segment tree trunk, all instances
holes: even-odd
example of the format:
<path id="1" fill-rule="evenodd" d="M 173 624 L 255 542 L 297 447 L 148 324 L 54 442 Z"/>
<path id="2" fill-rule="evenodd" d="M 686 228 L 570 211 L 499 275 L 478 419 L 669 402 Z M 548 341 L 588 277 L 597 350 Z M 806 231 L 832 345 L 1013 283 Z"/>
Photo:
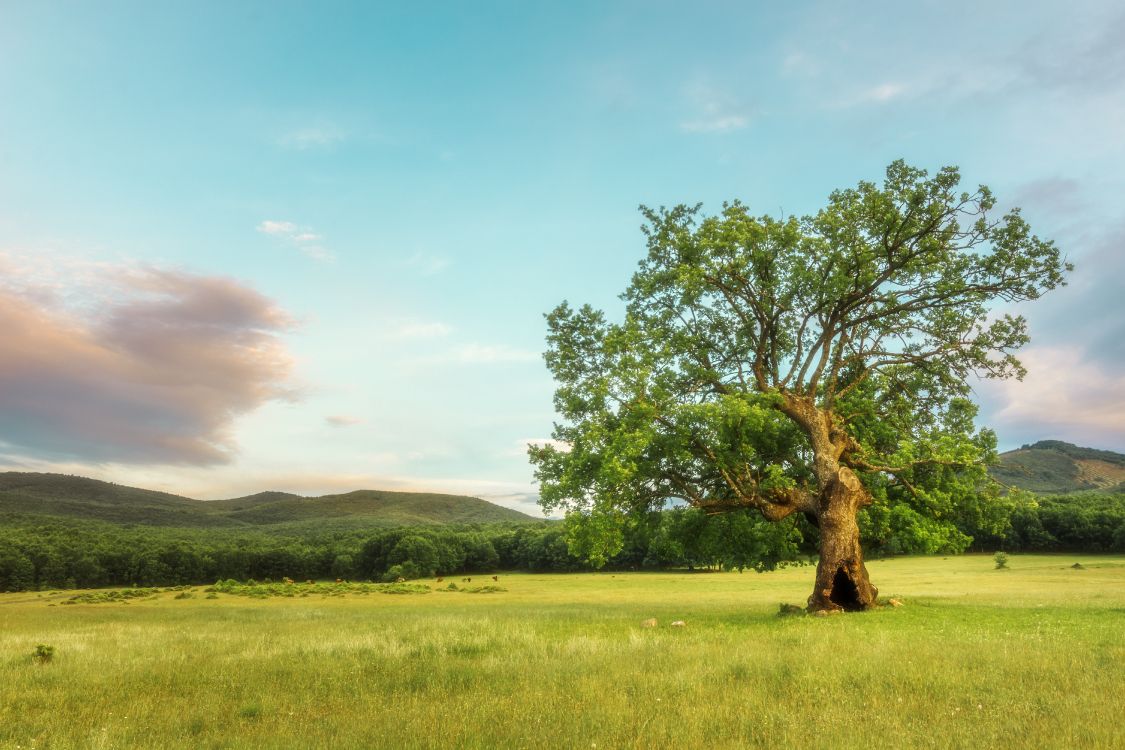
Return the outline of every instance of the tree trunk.
<path id="1" fill-rule="evenodd" d="M 870 581 L 861 550 L 857 517 L 858 509 L 869 502 L 869 495 L 856 476 L 849 468 L 843 467 L 821 493 L 817 515 L 820 537 L 820 556 L 813 593 L 808 600 L 808 611 L 858 611 L 868 609 L 874 605 L 878 592 Z"/>

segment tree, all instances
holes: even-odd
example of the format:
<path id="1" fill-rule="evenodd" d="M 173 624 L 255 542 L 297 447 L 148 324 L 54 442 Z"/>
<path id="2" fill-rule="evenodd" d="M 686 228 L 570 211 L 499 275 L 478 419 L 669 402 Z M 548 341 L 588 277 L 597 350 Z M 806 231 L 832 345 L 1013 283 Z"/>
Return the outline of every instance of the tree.
<path id="1" fill-rule="evenodd" d="M 832 193 L 825 208 L 807 218 L 754 217 L 742 203 L 725 204 L 719 216 L 704 216 L 699 207 L 643 208 L 648 250 L 622 299 L 627 303 L 623 322 L 613 323 L 589 305 L 574 310 L 565 302 L 548 314 L 547 364 L 557 381 L 555 443 L 529 448 L 545 510 L 563 509 L 580 520 L 579 546 L 591 561 L 604 560 L 618 548 L 622 515 L 680 501 L 713 513 L 750 508 L 774 524 L 805 518 L 819 541 L 819 560 L 809 610 L 865 609 L 878 596 L 864 565 L 859 520 L 863 509 L 880 510 L 885 532 L 921 549 L 956 549 L 969 541 L 952 527 L 952 519 L 994 494 L 983 465 L 995 455 L 995 435 L 974 428 L 969 379 L 1021 377 L 1025 372 L 1013 353 L 1028 340 L 1025 320 L 991 307 L 1034 299 L 1063 282 L 1068 269 L 1054 244 L 1034 236 L 1017 209 L 993 219 L 994 198 L 987 187 L 958 193 L 959 171 L 947 166 L 933 176 L 899 161 L 888 166 L 882 187 L 869 182 Z"/>

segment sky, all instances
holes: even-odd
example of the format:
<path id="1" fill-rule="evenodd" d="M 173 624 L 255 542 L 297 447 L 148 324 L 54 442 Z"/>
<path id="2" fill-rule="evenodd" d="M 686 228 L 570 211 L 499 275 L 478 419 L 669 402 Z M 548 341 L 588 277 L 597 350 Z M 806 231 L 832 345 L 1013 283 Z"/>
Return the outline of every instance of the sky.
<path id="1" fill-rule="evenodd" d="M 832 190 L 879 178 L 895 158 L 931 170 L 957 164 L 968 188 L 987 183 L 1004 209 L 1019 205 L 1037 235 L 1054 239 L 1076 268 L 1067 286 L 1024 308 L 1033 342 L 1021 354 L 1030 374 L 1023 380 L 976 384 L 982 423 L 997 430 L 1002 450 L 1049 437 L 1125 452 L 1125 12 L 1117 2 L 719 3 L 581 2 L 552 3 L 0 2 L 0 469 L 73 473 L 212 500 L 272 489 L 311 494 L 370 488 L 465 493 L 538 514 L 526 445 L 551 435 L 553 382 L 543 363 L 545 313 L 564 300 L 621 313 L 620 295 L 645 250 L 637 207 L 741 200 L 759 214 L 815 213 Z"/>

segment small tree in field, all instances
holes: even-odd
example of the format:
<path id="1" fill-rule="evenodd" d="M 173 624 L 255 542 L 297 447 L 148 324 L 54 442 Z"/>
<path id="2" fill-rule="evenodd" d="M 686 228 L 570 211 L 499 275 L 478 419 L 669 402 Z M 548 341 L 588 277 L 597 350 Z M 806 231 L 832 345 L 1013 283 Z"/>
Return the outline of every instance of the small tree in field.
<path id="1" fill-rule="evenodd" d="M 868 182 L 833 193 L 819 214 L 803 218 L 754 217 L 741 203 L 726 204 L 720 216 L 703 217 L 698 206 L 643 211 L 649 251 L 622 297 L 628 305 L 623 323 L 611 323 L 597 310 L 563 304 L 550 313 L 546 361 L 557 382 L 555 444 L 530 447 L 544 509 L 569 511 L 573 546 L 597 565 L 617 551 L 628 512 L 663 507 L 672 498 L 715 513 L 751 508 L 771 523 L 807 519 L 819 537 L 819 560 L 809 610 L 864 609 L 878 596 L 864 565 L 858 518 L 863 509 L 873 534 L 894 527 L 923 541 L 952 538 L 957 517 L 985 518 L 992 489 L 983 465 L 995 455 L 995 437 L 988 430 L 974 431 L 968 381 L 973 375 L 993 378 L 1022 377 L 1023 369 L 1012 353 L 1028 340 L 1024 318 L 990 312 L 993 305 L 1034 299 L 1063 282 L 1066 265 L 1053 243 L 1034 236 L 1017 209 L 993 219 L 994 198 L 986 187 L 958 193 L 958 169 L 945 167 L 932 177 L 899 161 L 889 166 L 882 188 Z M 791 547 L 791 534 L 778 533 L 777 548 Z"/>

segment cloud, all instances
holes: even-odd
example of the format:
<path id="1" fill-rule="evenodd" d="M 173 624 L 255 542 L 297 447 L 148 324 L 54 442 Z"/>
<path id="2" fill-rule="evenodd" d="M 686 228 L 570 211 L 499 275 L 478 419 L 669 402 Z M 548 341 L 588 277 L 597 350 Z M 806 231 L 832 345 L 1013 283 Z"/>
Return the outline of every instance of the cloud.
<path id="1" fill-rule="evenodd" d="M 407 321 L 392 327 L 387 331 L 388 338 L 399 340 L 411 340 L 440 338 L 449 335 L 453 329 L 449 326 L 440 322 L 429 322 Z"/>
<path id="2" fill-rule="evenodd" d="M 694 120 L 681 123 L 681 129 L 686 132 L 699 133 L 723 133 L 745 128 L 749 122 L 749 118 L 743 115 L 727 114 L 718 115 L 708 118 Z"/>
<path id="3" fill-rule="evenodd" d="M 783 59 L 781 68 L 784 73 L 809 77 L 817 75 L 820 71 L 820 67 L 816 60 L 807 54 L 799 50 L 794 50 L 785 55 Z"/>
<path id="4" fill-rule="evenodd" d="M 1125 450 L 1125 317 L 1115 313 L 1121 310 L 1120 280 L 1125 274 L 1125 224 L 1115 230 L 1092 236 L 1085 232 L 1069 232 L 1060 239 L 1059 246 L 1073 258 L 1076 267 L 1065 287 L 1050 292 L 1041 299 L 1010 311 L 1026 315 L 1032 343 L 1017 355 L 1029 371 L 1024 381 L 985 382 L 976 387 L 982 402 L 982 423 L 995 427 L 1003 445 L 1015 445 L 1053 436 L 1093 447 Z M 1069 189 L 1056 185 L 1046 192 L 1062 189 L 1062 195 L 1069 195 Z"/>
<path id="5" fill-rule="evenodd" d="M 1031 348 L 1022 353 L 1020 358 L 1029 371 L 1022 383 L 1014 380 L 988 383 L 977 388 L 996 406 L 987 421 L 1007 443 L 1026 443 L 1049 438 L 1066 440 L 1091 447 L 1125 450 L 1125 372 L 1108 368 L 1102 363 L 1091 359 L 1080 346 Z"/>
<path id="6" fill-rule="evenodd" d="M 283 221 L 264 220 L 257 227 L 257 231 L 270 235 L 293 239 L 298 228 L 293 222 Z"/>
<path id="7" fill-rule="evenodd" d="M 284 134 L 277 138 L 276 142 L 280 147 L 296 150 L 323 149 L 330 148 L 344 141 L 347 134 L 335 125 L 326 123 L 297 129 Z"/>
<path id="8" fill-rule="evenodd" d="M 1115 17 L 1100 19 L 1084 19 L 1086 23 L 1069 25 L 1070 28 L 1081 28 L 1087 32 L 1066 36 L 1057 28 L 1029 39 L 1014 56 L 1014 61 L 1025 76 L 1034 84 L 1056 90 L 1089 92 L 1120 91 L 1124 84 L 1121 73 L 1125 66 L 1125 46 L 1120 42 L 1125 35 L 1125 13 L 1119 12 Z"/>
<path id="9" fill-rule="evenodd" d="M 257 231 L 277 238 L 295 247 L 308 257 L 321 262 L 331 262 L 335 260 L 335 256 L 321 244 L 322 236 L 308 228 L 300 226 L 293 222 L 277 220 L 263 220 L 256 227 Z"/>
<path id="10" fill-rule="evenodd" d="M 538 447 L 551 446 L 562 452 L 570 452 L 571 448 L 571 444 L 565 441 L 558 440 L 551 438 L 531 438 L 515 441 L 515 447 L 506 455 L 519 456 L 527 456 L 528 446 L 534 446 Z"/>
<path id="11" fill-rule="evenodd" d="M 362 419 L 357 417 L 346 415 L 330 415 L 325 417 L 325 421 L 329 426 L 338 428 L 358 425 L 364 423 Z"/>
<path id="12" fill-rule="evenodd" d="M 905 93 L 907 89 L 903 84 L 897 83 L 884 83 L 866 90 L 861 98 L 868 101 L 886 102 L 899 97 Z"/>
<path id="13" fill-rule="evenodd" d="M 1061 215 L 1081 213 L 1088 206 L 1083 196 L 1081 183 L 1076 179 L 1055 176 L 1028 181 L 1015 192 L 1014 205 L 1046 210 Z"/>
<path id="14" fill-rule="evenodd" d="M 294 398 L 291 376 L 293 360 L 279 335 L 293 326 L 292 319 L 272 301 L 233 279 L 156 268 L 106 267 L 93 281 L 110 295 L 84 294 L 79 283 L 70 293 L 44 297 L 33 285 L 5 277 L 0 288 L 0 386 L 0 438 L 6 453 L 30 458 L 147 464 L 212 465 L 230 461 L 236 448 L 230 432 L 236 418 L 272 400 Z"/>
<path id="15" fill-rule="evenodd" d="M 515 349 L 502 345 L 485 345 L 472 343 L 459 346 L 453 349 L 451 353 L 454 360 L 464 363 L 492 363 L 540 361 L 541 353 Z"/>
<path id="16" fill-rule="evenodd" d="M 694 133 L 727 133 L 742 129 L 748 126 L 750 118 L 745 106 L 734 97 L 707 82 L 697 82 L 687 88 L 686 96 L 695 114 L 689 119 L 680 123 L 680 129 L 685 132 Z"/>
<path id="17" fill-rule="evenodd" d="M 421 252 L 417 252 L 402 261 L 402 265 L 412 269 L 424 276 L 434 275 L 443 272 L 451 265 L 451 261 L 446 258 L 437 256 L 429 255 Z"/>

